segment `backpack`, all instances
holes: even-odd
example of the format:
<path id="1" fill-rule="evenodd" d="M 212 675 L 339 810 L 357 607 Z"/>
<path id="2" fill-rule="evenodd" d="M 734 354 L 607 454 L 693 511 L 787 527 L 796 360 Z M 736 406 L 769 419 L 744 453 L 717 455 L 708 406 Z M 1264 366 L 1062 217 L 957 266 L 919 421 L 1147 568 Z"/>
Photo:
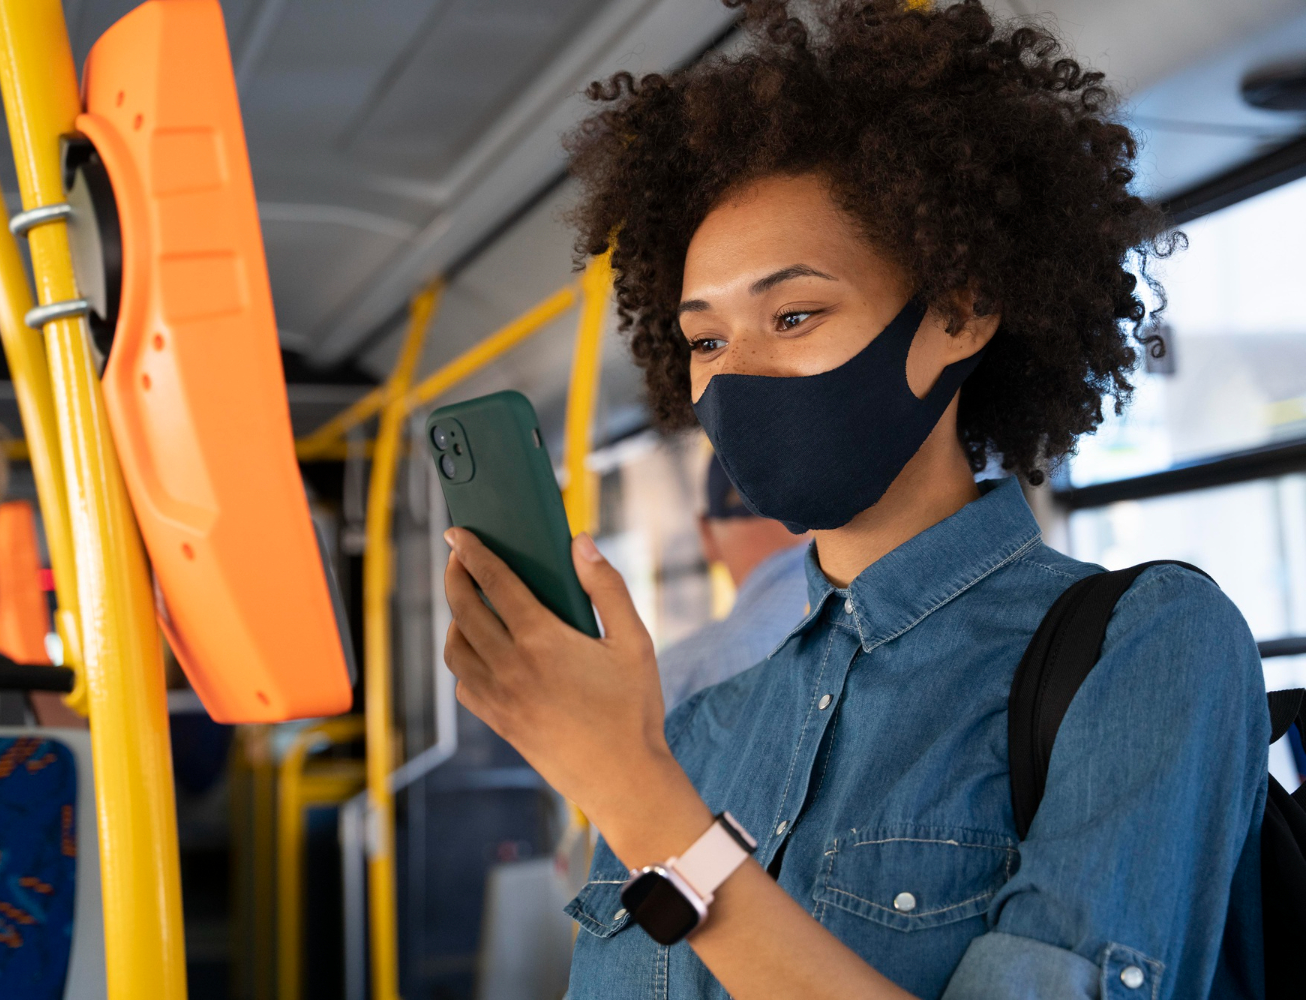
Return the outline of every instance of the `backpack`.
<path id="1" fill-rule="evenodd" d="M 1071 585 L 1050 608 L 1035 633 L 1014 675 L 1009 700 L 1009 750 L 1013 810 L 1019 838 L 1026 836 L 1044 792 L 1052 748 L 1059 726 L 1075 695 L 1100 656 L 1103 640 L 1117 601 L 1144 570 L 1155 565 L 1176 565 L 1207 575 L 1199 569 L 1183 562 L 1159 561 L 1090 576 Z M 1306 784 L 1290 795 L 1271 775 L 1262 828 L 1262 876 L 1266 995 L 1268 1000 L 1302 996 L 1302 942 L 1306 940 Z M 1272 742 L 1279 740 L 1294 722 L 1306 737 L 1306 713 L 1303 709 L 1305 690 L 1295 689 L 1268 693 Z"/>

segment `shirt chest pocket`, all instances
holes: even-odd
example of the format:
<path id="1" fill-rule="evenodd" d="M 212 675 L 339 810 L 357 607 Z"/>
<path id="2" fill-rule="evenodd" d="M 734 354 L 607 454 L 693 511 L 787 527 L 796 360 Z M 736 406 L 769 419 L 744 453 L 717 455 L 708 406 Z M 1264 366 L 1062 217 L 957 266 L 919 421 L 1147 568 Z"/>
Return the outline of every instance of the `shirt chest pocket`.
<path id="1" fill-rule="evenodd" d="M 996 891 L 1012 876 L 1019 861 L 1015 844 L 1007 838 L 983 832 L 902 825 L 855 831 L 835 839 L 828 847 L 814 893 L 818 901 L 905 933 L 939 927 L 983 914 Z"/>

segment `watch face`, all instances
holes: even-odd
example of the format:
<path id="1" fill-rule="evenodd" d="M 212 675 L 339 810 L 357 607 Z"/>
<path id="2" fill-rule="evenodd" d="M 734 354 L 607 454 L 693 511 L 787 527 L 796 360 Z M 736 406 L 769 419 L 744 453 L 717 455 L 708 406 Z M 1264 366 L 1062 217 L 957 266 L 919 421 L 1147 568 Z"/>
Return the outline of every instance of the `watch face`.
<path id="1" fill-rule="evenodd" d="M 659 944 L 668 945 L 675 944 L 696 928 L 701 917 L 690 901 L 678 891 L 666 877 L 655 870 L 647 870 L 626 883 L 621 892 L 622 903 L 633 919 Z"/>

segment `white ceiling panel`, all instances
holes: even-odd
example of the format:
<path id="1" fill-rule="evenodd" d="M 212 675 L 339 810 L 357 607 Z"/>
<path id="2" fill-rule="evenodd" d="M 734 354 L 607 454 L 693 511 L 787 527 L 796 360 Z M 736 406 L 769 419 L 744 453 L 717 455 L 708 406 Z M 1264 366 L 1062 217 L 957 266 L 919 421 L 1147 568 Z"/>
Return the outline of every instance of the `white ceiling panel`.
<path id="1" fill-rule="evenodd" d="M 580 92 L 589 81 L 623 69 L 638 75 L 668 68 L 686 60 L 729 25 L 733 14 L 714 0 L 610 0 L 494 120 L 451 169 L 439 188 L 431 193 L 444 205 L 369 288 L 317 335 L 316 359 L 325 365 L 350 355 L 417 285 L 448 268 L 478 244 L 548 179 L 556 176 L 566 167 L 559 139 L 591 109 Z"/>
<path id="2" fill-rule="evenodd" d="M 1079 59 L 1108 74 L 1109 81 L 1130 95 L 1175 73 L 1292 18 L 1304 10 L 1301 0 L 1098 0 L 1005 0 L 1004 5 L 1016 13 L 1046 20 Z"/>
<path id="3" fill-rule="evenodd" d="M 395 224 L 378 218 L 372 228 L 347 218 L 333 218 L 331 211 L 323 211 L 320 219 L 307 218 L 302 205 L 281 206 L 276 204 L 261 206 L 261 221 L 277 321 L 284 347 L 302 352 L 312 345 L 308 335 L 360 291 L 360 287 L 390 258 L 403 243 L 402 231 L 385 231 L 382 226 Z M 287 213 L 278 212 L 287 206 L 294 211 Z"/>
<path id="4" fill-rule="evenodd" d="M 482 0 L 449 0 L 427 24 L 426 33 L 386 86 L 366 108 L 366 117 L 350 122 L 342 139 L 353 159 L 378 169 L 428 178 L 446 173 L 604 4 L 605 0 L 539 0 L 487 3 Z"/>
<path id="5" fill-rule="evenodd" d="M 1166 198 L 1286 142 L 1303 129 L 1303 117 L 1265 112 L 1249 107 L 1240 98 L 1240 83 L 1246 72 L 1286 55 L 1306 58 L 1306 4 L 1298 0 L 1095 0 L 1002 0 L 1002 6 L 1017 16 L 1029 16 L 1054 29 L 1080 61 L 1107 74 L 1107 82 L 1125 98 L 1125 116 L 1142 140 L 1137 190 L 1150 197 Z"/>
<path id="6" fill-rule="evenodd" d="M 247 64 L 241 84 L 242 105 L 253 158 L 262 152 L 289 153 L 301 160 L 319 156 L 339 156 L 345 127 L 367 109 L 377 93 L 385 89 L 396 62 L 406 58 L 414 36 L 423 33 L 441 4 L 432 0 L 282 0 L 260 38 L 250 38 L 243 44 L 254 48 L 247 53 L 234 44 L 234 62 Z"/>
<path id="7" fill-rule="evenodd" d="M 1213 54 L 1136 94 L 1128 110 L 1131 121 L 1145 138 L 1140 160 L 1140 189 L 1152 196 L 1164 197 L 1178 193 L 1283 144 L 1306 131 L 1306 115 L 1267 111 L 1249 106 L 1241 98 L 1241 83 L 1249 74 L 1287 60 L 1306 60 L 1306 6 L 1297 2 L 1297 17 L 1277 24 Z"/>

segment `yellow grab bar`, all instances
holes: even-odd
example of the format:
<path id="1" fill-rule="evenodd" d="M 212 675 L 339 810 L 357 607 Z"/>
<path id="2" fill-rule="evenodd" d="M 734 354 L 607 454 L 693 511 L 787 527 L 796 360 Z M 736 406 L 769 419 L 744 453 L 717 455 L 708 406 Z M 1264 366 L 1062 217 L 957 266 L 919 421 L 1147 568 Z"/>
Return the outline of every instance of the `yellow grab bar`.
<path id="1" fill-rule="evenodd" d="M 326 795 L 320 787 L 310 790 L 304 773 L 308 754 L 328 746 L 350 742 L 364 735 L 365 723 L 361 716 L 345 716 L 320 722 L 304 729 L 296 735 L 279 766 L 277 796 L 277 902 L 278 1000 L 299 1000 L 302 990 L 302 906 L 303 810 L 310 805 L 342 801 L 357 792 L 361 782 L 355 774 L 358 765 L 348 762 L 340 774 L 331 777 Z"/>
<path id="2" fill-rule="evenodd" d="M 390 785 L 393 739 L 389 612 L 392 581 L 392 497 L 398 464 L 400 440 L 407 413 L 406 396 L 443 286 L 437 282 L 416 296 L 411 303 L 408 332 L 395 367 L 384 388 L 385 398 L 373 456 L 366 514 L 364 564 L 364 651 L 366 707 L 367 795 L 370 827 L 368 873 L 372 984 L 373 1000 L 391 1000 L 398 997 L 397 923 L 394 866 L 393 801 Z"/>
<path id="3" fill-rule="evenodd" d="M 374 446 L 367 510 L 364 576 L 364 626 L 369 820 L 372 832 L 368 879 L 372 978 L 372 996 L 378 1000 L 398 998 L 397 939 L 393 846 L 393 800 L 389 785 L 394 744 L 390 685 L 391 506 L 403 419 L 413 410 L 430 402 L 491 363 L 580 302 L 582 306 L 568 407 L 567 460 L 582 471 L 569 476 L 582 492 L 568 504 L 570 522 L 590 529 L 596 508 L 591 474 L 584 468 L 596 399 L 603 320 L 611 285 L 610 259 L 607 255 L 592 262 L 578 283 L 569 283 L 411 388 L 408 387 L 438 293 L 435 286 L 413 300 L 409 331 L 394 372 L 386 382 L 296 444 L 300 459 L 336 457 L 341 450 L 341 435 L 381 410 L 381 423 Z M 570 514 L 577 502 L 582 504 L 577 515 Z"/>
<path id="4" fill-rule="evenodd" d="M 582 295 L 577 283 L 569 283 L 463 353 L 412 388 L 405 401 L 405 410 L 409 412 L 434 400 L 455 385 L 483 368 L 577 304 Z M 384 406 L 386 386 L 379 386 L 311 433 L 297 440 L 296 451 L 301 461 L 343 459 L 346 454 L 344 435 L 376 414 Z"/>
<path id="5" fill-rule="evenodd" d="M 575 305 L 578 300 L 578 290 L 573 283 L 560 289 L 423 380 L 408 394 L 405 409 L 409 411 L 431 402 L 449 389 L 487 365 L 538 331 L 548 323 Z"/>
<path id="6" fill-rule="evenodd" d="M 181 1000 L 186 994 L 176 822 L 162 659 L 146 562 L 107 423 L 84 315 L 46 322 L 44 333 L 77 570 L 78 615 L 61 615 L 69 632 L 64 644 L 84 666 L 88 696 L 99 835 L 107 988 L 109 1000 L 126 1000 L 147 994 L 159 1000 Z M 0 0 L 0 81 L 24 210 L 64 203 L 59 150 L 61 137 L 72 132 L 80 104 L 78 86 L 60 0 Z M 39 305 L 65 303 L 78 298 L 64 220 L 37 225 L 28 235 Z"/>
<path id="7" fill-rule="evenodd" d="M 409 392 L 405 405 L 406 412 L 430 402 L 454 385 L 482 368 L 576 304 L 579 297 L 575 284 L 568 284 L 428 377 Z M 384 407 L 387 386 L 383 385 L 374 389 L 317 429 L 296 442 L 297 455 L 302 460 L 344 458 L 343 437 L 351 430 L 377 414 Z"/>
<path id="8" fill-rule="evenodd" d="M 408 386 L 419 349 L 406 346 L 386 387 L 390 400 L 383 411 L 375 446 L 367 509 L 367 538 L 364 569 L 364 620 L 369 818 L 374 835 L 369 863 L 369 905 L 373 997 L 382 1000 L 398 998 L 397 937 L 393 847 L 393 799 L 389 784 L 393 769 L 392 748 L 389 605 L 391 582 L 391 506 L 402 423 L 412 409 L 426 404 L 501 356 L 576 304 L 579 297 L 577 286 L 570 283 L 444 366 L 409 391 Z M 419 332 L 418 298 L 415 302 L 409 344 Z"/>
<path id="9" fill-rule="evenodd" d="M 30 461 L 30 452 L 26 440 L 21 438 L 12 438 L 4 441 L 3 446 L 6 458 L 12 461 Z M 21 414 L 23 406 L 20 401 L 19 406 Z M 56 441 L 56 448 L 54 453 L 57 454 L 57 438 Z M 42 343 L 42 353 L 45 347 Z M 38 486 L 38 496 L 40 491 L 40 486 Z M 30 300 L 30 290 L 28 294 Z"/>
<path id="10" fill-rule="evenodd" d="M 299 461 L 343 461 L 358 454 L 361 446 L 361 454 L 370 459 L 374 452 L 374 441 L 369 440 L 353 443 L 347 438 L 341 438 L 328 444 L 315 446 L 309 450 L 296 441 L 296 453 Z"/>
<path id="11" fill-rule="evenodd" d="M 564 458 L 567 475 L 563 498 L 572 534 L 595 530 L 598 509 L 597 476 L 586 466 L 591 444 L 591 430 L 598 397 L 603 327 L 612 281 L 610 251 L 591 260 L 581 278 L 582 300 L 570 379 L 564 429 Z"/>
<path id="12" fill-rule="evenodd" d="M 562 497 L 573 535 L 585 531 L 593 533 L 598 529 L 598 478 L 587 465 L 591 444 L 591 431 L 598 397 L 603 325 L 612 286 L 611 255 L 610 251 L 591 260 L 580 280 L 583 298 L 578 324 L 568 394 L 564 431 L 564 458 L 567 475 Z M 563 836 L 563 844 L 583 843 L 583 866 L 588 869 L 591 858 L 588 818 L 574 803 L 569 803 L 568 829 Z"/>
<path id="13" fill-rule="evenodd" d="M 273 727 L 267 723 L 237 726 L 230 759 L 232 928 L 230 937 L 232 961 L 231 994 L 244 1000 L 273 1000 L 277 987 L 276 925 L 275 910 L 277 888 L 274 876 L 277 838 L 275 775 L 271 735 Z"/>
<path id="14" fill-rule="evenodd" d="M 385 386 L 378 386 L 311 433 L 295 442 L 297 455 L 302 460 L 326 457 L 334 445 L 341 443 L 348 432 L 378 413 L 385 403 Z"/>
<path id="15" fill-rule="evenodd" d="M 250 749 L 251 785 L 251 841 L 253 897 L 251 911 L 251 928 L 254 939 L 251 958 L 253 989 L 252 1000 L 272 1000 L 275 992 L 275 903 L 274 880 L 276 847 L 275 842 L 276 780 L 270 725 L 253 727 L 255 732 Z"/>
<path id="16" fill-rule="evenodd" d="M 68 504 L 46 348 L 41 334 L 27 325 L 24 317 L 34 304 L 28 280 L 15 239 L 6 225 L 0 233 L 0 330 L 27 441 L 7 441 L 8 458 L 27 458 L 32 466 L 53 573 L 58 607 L 56 622 L 61 632 L 77 620 L 77 575 L 68 509 Z M 86 693 L 84 672 L 73 641 L 64 638 L 64 664 L 75 670 L 75 689 L 63 700 L 86 715 Z"/>

